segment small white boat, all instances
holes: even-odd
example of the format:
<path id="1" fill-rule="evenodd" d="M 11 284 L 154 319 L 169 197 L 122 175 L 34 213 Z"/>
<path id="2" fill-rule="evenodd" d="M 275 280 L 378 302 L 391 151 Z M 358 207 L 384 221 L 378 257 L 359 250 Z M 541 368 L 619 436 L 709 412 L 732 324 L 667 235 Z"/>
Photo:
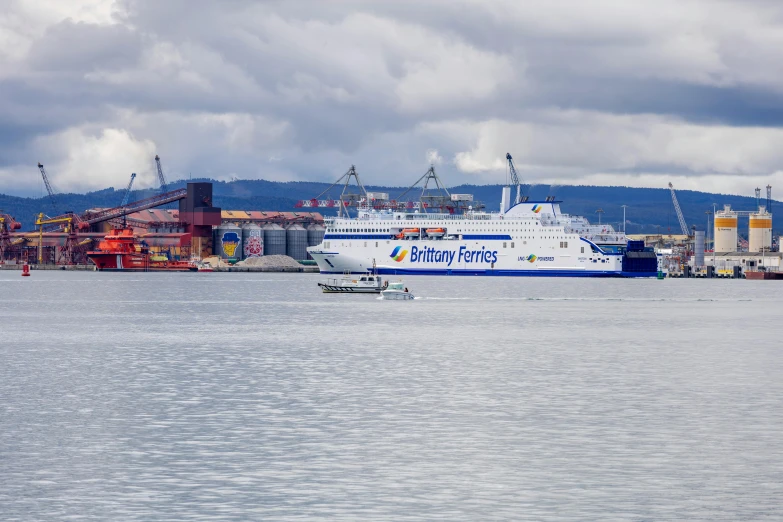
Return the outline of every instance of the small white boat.
<path id="1" fill-rule="evenodd" d="M 200 262 L 196 264 L 197 270 L 199 272 L 214 272 L 214 269 L 209 262 Z"/>
<path id="2" fill-rule="evenodd" d="M 402 282 L 393 282 L 388 284 L 387 288 L 380 292 L 383 300 L 410 300 L 414 299 L 413 294 L 409 292 Z"/>
<path id="3" fill-rule="evenodd" d="M 324 283 L 317 283 L 324 293 L 380 293 L 389 284 L 383 281 L 381 277 L 372 273 L 359 276 L 347 273 L 340 279 L 330 279 Z"/>

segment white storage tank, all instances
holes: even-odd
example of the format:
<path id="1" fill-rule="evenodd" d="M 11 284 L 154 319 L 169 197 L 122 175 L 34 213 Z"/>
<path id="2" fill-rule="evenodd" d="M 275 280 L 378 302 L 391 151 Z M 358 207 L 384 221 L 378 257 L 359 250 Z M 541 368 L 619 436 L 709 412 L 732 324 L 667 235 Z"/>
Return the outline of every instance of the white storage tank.
<path id="1" fill-rule="evenodd" d="M 722 211 L 717 211 L 714 217 L 714 252 L 736 252 L 738 240 L 737 214 L 731 210 L 730 206 L 726 205 Z"/>
<path id="2" fill-rule="evenodd" d="M 757 213 L 749 215 L 749 252 L 769 252 L 772 244 L 772 214 L 766 211 L 766 208 L 762 206 Z"/>

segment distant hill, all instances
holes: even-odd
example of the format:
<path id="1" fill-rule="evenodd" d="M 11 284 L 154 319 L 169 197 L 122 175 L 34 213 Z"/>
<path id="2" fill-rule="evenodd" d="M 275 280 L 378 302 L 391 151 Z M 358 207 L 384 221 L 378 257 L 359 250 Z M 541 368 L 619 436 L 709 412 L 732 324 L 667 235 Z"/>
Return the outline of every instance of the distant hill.
<path id="1" fill-rule="evenodd" d="M 543 199 L 550 194 L 563 201 L 562 209 L 567 213 L 586 216 L 591 222 L 598 222 L 597 209 L 603 209 L 601 220 L 621 229 L 623 213 L 622 204 L 627 205 L 627 233 L 654 233 L 658 231 L 680 233 L 680 229 L 668 189 L 556 185 L 534 185 L 530 191 L 530 199 Z M 313 182 L 275 182 L 263 180 L 239 180 L 229 182 L 213 181 L 214 204 L 224 209 L 237 210 L 295 210 L 294 204 L 299 200 L 314 198 L 328 188 L 330 184 Z M 755 210 L 755 198 L 682 190 L 677 195 L 688 225 L 696 225 L 697 229 L 704 230 L 707 224 L 706 211 L 710 211 L 715 203 L 719 208 L 728 203 L 736 210 Z M 124 191 L 110 188 L 85 194 L 57 194 L 59 210 L 81 212 L 89 208 L 118 206 Z M 54 213 L 47 198 L 22 198 L 0 194 L 0 208 L 22 222 L 24 230 L 32 230 L 35 217 L 39 212 Z M 475 199 L 484 203 L 488 210 L 495 211 L 499 208 L 501 185 L 461 185 L 448 188 L 452 193 L 473 193 Z M 368 191 L 388 192 L 394 199 L 407 188 L 394 187 L 366 186 Z M 783 212 L 774 215 L 773 227 L 775 236 L 783 231 Z M 152 196 L 155 191 L 134 191 L 131 200 Z M 334 187 L 327 195 L 336 198 L 340 193 L 341 187 Z M 335 213 L 333 209 L 317 209 L 327 216 Z M 185 187 L 186 181 L 172 183 L 172 188 Z M 746 234 L 746 225 L 740 223 L 740 235 Z M 414 198 L 418 193 L 414 190 L 408 194 Z"/>

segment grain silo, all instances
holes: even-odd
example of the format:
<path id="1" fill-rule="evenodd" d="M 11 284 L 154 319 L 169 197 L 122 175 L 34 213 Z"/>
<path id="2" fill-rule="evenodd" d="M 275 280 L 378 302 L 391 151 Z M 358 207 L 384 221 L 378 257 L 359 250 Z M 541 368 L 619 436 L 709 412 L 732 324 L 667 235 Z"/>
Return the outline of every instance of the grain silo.
<path id="1" fill-rule="evenodd" d="M 258 225 L 250 223 L 242 226 L 242 238 L 243 254 L 245 259 L 255 257 L 261 257 L 264 253 L 264 244 L 263 231 Z"/>
<path id="2" fill-rule="evenodd" d="M 725 205 L 723 211 L 717 211 L 714 217 L 714 252 L 736 252 L 738 239 L 737 218 L 737 214 L 731 210 L 730 205 Z"/>
<path id="3" fill-rule="evenodd" d="M 239 226 L 232 224 L 223 224 L 215 229 L 214 242 L 214 253 L 224 259 L 237 260 L 242 260 L 242 230 Z"/>
<path id="4" fill-rule="evenodd" d="M 323 241 L 325 234 L 325 229 L 321 224 L 314 223 L 307 227 L 307 243 L 308 247 L 316 246 L 320 245 Z M 312 259 L 308 252 L 307 259 Z"/>
<path id="5" fill-rule="evenodd" d="M 769 252 L 772 244 L 772 214 L 768 212 L 764 206 L 760 206 L 758 212 L 749 215 L 749 252 Z"/>
<path id="6" fill-rule="evenodd" d="M 296 260 L 303 260 L 307 259 L 307 248 L 308 232 L 302 225 L 296 224 L 291 224 L 286 230 L 287 238 L 286 254 Z"/>
<path id="7" fill-rule="evenodd" d="M 286 232 L 283 228 L 276 224 L 271 223 L 263 226 L 264 250 L 264 255 L 286 255 Z"/>

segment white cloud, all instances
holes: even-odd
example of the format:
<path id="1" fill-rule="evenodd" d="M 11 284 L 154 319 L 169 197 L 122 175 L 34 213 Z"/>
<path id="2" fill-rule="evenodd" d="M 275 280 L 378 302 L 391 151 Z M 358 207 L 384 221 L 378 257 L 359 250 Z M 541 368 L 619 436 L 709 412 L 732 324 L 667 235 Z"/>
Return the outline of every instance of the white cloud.
<path id="1" fill-rule="evenodd" d="M 567 183 L 610 182 L 612 175 L 627 182 L 630 175 L 658 170 L 667 172 L 666 177 L 691 175 L 715 180 L 715 188 L 737 186 L 731 179 L 749 176 L 764 177 L 777 170 L 783 162 L 783 129 L 760 127 L 740 127 L 692 124 L 675 118 L 655 115 L 617 115 L 577 111 L 546 111 L 534 114 L 529 123 L 512 123 L 496 120 L 471 124 L 475 133 L 472 146 L 455 154 L 455 163 L 461 171 L 474 174 L 490 173 L 482 178 L 487 180 L 505 168 L 505 154 L 510 151 L 529 181 Z M 661 178 L 638 175 L 634 186 L 642 180 L 659 183 Z"/>
<path id="2" fill-rule="evenodd" d="M 7 0 L 0 11 L 0 65 L 5 60 L 9 64 L 22 60 L 35 40 L 41 37 L 48 28 L 65 20 L 69 20 L 76 23 L 83 22 L 88 24 L 103 25 L 114 23 L 115 0 L 34 0 Z"/>
<path id="3" fill-rule="evenodd" d="M 110 186 L 120 188 L 126 186 L 133 171 L 138 175 L 133 185 L 137 188 L 155 187 L 158 183 L 152 160 L 155 155 L 156 147 L 152 141 L 136 138 L 126 130 L 110 128 L 94 131 L 84 128 L 72 128 L 56 134 L 39 138 L 38 143 L 41 150 L 51 151 L 57 158 L 54 163 L 44 162 L 51 181 L 58 191 L 84 191 L 104 188 Z"/>
<path id="4" fill-rule="evenodd" d="M 443 158 L 436 149 L 429 149 L 426 154 L 427 162 L 433 165 L 439 165 L 443 163 Z"/>

